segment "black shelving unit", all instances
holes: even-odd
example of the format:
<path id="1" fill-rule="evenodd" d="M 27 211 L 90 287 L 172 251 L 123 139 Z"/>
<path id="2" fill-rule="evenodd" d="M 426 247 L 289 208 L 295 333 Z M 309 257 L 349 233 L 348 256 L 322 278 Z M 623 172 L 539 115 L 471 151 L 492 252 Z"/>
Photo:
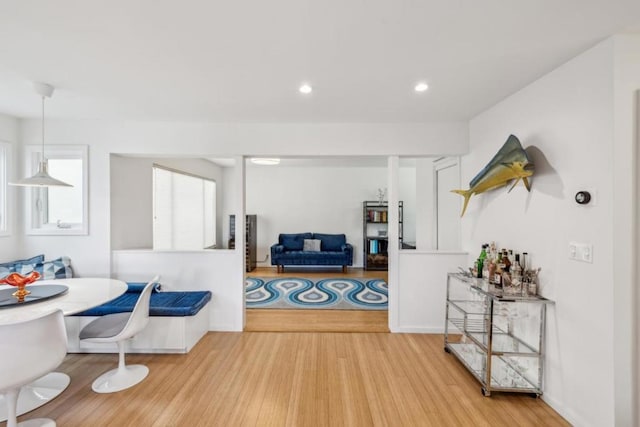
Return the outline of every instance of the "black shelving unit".
<path id="1" fill-rule="evenodd" d="M 245 266 L 247 273 L 255 269 L 257 265 L 257 258 L 256 254 L 257 250 L 257 215 L 246 215 L 245 227 Z M 235 215 L 230 215 L 229 232 L 229 240 L 228 245 L 229 249 L 235 249 Z"/>
<path id="2" fill-rule="evenodd" d="M 389 218 L 388 211 L 388 202 L 368 201 L 363 201 L 363 268 L 366 270 L 388 270 L 388 222 Z M 400 200 L 398 221 L 399 229 L 399 246 L 401 249 L 403 242 L 403 202 Z"/>

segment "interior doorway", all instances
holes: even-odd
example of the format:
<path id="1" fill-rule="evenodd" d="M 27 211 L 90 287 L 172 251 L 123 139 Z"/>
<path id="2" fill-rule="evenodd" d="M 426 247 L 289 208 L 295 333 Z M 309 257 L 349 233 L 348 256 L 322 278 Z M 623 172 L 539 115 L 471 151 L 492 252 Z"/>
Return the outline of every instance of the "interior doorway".
<path id="1" fill-rule="evenodd" d="M 298 292 L 299 282 L 312 283 L 316 287 L 321 281 L 327 286 L 342 298 L 347 292 L 339 292 L 346 288 L 365 285 L 371 281 L 387 282 L 387 271 L 368 271 L 363 269 L 362 202 L 376 198 L 377 189 L 386 187 L 387 174 L 386 158 L 327 158 L 283 159 L 278 166 L 261 166 L 248 163 L 246 169 L 245 212 L 257 215 L 257 267 L 246 273 L 248 287 L 262 279 L 264 283 L 288 279 L 289 283 L 270 283 L 270 290 L 281 290 L 285 295 L 291 288 Z M 344 306 L 349 300 L 333 305 L 334 309 L 302 308 L 296 307 L 278 308 L 275 303 L 271 308 L 258 308 L 247 303 L 245 331 L 311 331 L 388 332 L 388 319 L 387 310 L 359 310 L 356 306 L 348 308 Z M 302 266 L 286 265 L 281 274 L 271 262 L 271 246 L 279 242 L 279 234 L 312 233 L 346 235 L 346 240 L 353 248 L 353 264 L 343 272 L 341 266 Z M 313 297 L 321 299 L 327 297 L 319 292 L 314 296 L 315 290 L 300 288 L 300 294 L 307 292 Z M 388 301 L 386 294 L 384 300 L 386 305 Z"/>

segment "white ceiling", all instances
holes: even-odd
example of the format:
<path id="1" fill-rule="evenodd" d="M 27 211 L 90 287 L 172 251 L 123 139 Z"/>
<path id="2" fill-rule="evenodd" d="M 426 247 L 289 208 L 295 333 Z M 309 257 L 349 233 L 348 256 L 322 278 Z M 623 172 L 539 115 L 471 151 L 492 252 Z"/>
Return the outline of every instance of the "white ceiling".
<path id="1" fill-rule="evenodd" d="M 47 117 L 226 122 L 417 122 L 466 120 L 610 35 L 640 23 L 640 0 L 356 0 L 272 0 L 268 1 L 164 0 L 114 0 L 102 2 L 70 0 L 0 0 L 0 112 L 19 117 L 38 117 L 40 106 L 30 82 L 42 80 L 58 88 L 47 108 Z M 298 94 L 297 87 L 303 81 L 313 84 L 314 92 L 309 97 Z M 421 79 L 429 83 L 431 89 L 422 94 L 413 93 L 413 85 Z"/>
<path id="2" fill-rule="evenodd" d="M 263 168 L 284 167 L 364 167 L 368 168 L 373 167 L 387 167 L 387 157 L 383 156 L 359 156 L 337 157 L 316 156 L 312 158 L 280 158 L 280 163 L 277 165 L 260 165 L 252 163 L 248 158 L 246 162 L 247 167 Z M 209 158 L 206 159 L 221 167 L 231 167 L 235 166 L 235 161 L 231 158 Z M 416 167 L 416 158 L 400 158 L 399 163 L 400 167 Z"/>

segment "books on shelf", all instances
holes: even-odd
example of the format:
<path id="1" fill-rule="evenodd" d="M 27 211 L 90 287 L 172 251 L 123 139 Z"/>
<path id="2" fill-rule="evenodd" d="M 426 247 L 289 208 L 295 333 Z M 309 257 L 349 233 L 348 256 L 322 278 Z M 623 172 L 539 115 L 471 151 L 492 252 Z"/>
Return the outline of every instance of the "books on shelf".
<path id="1" fill-rule="evenodd" d="M 370 241 L 369 239 L 369 253 L 372 254 L 385 254 L 387 253 L 388 243 L 386 240 L 371 239 Z"/>
<path id="2" fill-rule="evenodd" d="M 387 214 L 387 210 L 369 210 L 367 211 L 368 221 L 371 222 L 381 222 L 385 223 L 388 222 Z"/>

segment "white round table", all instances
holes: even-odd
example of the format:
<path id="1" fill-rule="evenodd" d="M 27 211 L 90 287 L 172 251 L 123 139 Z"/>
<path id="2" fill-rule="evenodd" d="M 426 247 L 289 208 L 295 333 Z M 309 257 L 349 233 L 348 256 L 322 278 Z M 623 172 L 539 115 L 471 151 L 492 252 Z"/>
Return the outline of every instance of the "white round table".
<path id="1" fill-rule="evenodd" d="M 27 286 L 27 290 L 43 285 L 65 285 L 69 288 L 66 293 L 43 301 L 33 302 L 23 305 L 0 308 L 0 324 L 8 324 L 26 321 L 41 316 L 57 309 L 61 309 L 64 315 L 72 315 L 97 306 L 116 298 L 126 292 L 128 284 L 119 280 L 104 278 L 72 278 L 70 279 L 46 280 L 39 281 Z M 57 396 L 66 389 L 70 382 L 69 376 L 62 373 L 54 372 L 46 375 L 21 389 L 18 400 L 17 416 L 22 415 L 43 405 Z M 0 396 L 0 421 L 6 421 L 6 406 L 4 399 Z M 0 289 L 11 288 L 7 285 L 0 285 Z"/>

